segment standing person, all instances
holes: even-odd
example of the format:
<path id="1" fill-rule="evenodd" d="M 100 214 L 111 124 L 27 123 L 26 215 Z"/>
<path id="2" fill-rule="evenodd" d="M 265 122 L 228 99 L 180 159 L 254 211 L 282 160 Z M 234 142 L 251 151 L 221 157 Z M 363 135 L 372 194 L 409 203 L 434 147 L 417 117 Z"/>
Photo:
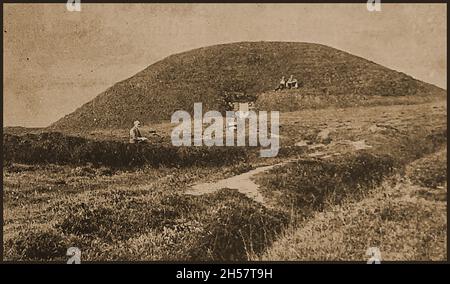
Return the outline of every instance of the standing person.
<path id="1" fill-rule="evenodd" d="M 140 122 L 135 120 L 133 128 L 130 131 L 130 143 L 138 143 L 143 142 L 148 140 L 147 138 L 142 136 L 139 129 L 140 125 Z"/>
<path id="2" fill-rule="evenodd" d="M 279 85 L 275 90 L 275 91 L 279 90 L 283 90 L 286 86 L 286 81 L 284 76 L 283 75 L 280 81 Z"/>

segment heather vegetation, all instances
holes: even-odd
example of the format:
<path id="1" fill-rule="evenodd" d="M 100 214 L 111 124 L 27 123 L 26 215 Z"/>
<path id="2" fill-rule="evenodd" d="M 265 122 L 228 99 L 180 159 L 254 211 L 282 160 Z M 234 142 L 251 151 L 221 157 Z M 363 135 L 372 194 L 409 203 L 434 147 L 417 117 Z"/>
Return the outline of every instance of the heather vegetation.
<path id="1" fill-rule="evenodd" d="M 66 261 L 65 250 L 72 246 L 80 247 L 83 261 L 108 260 L 246 260 L 251 259 L 294 260 L 345 259 L 364 260 L 366 245 L 383 245 L 383 255 L 388 259 L 444 259 L 444 242 L 446 190 L 446 125 L 443 104 L 432 103 L 407 106 L 382 106 L 355 108 L 353 112 L 326 113 L 321 110 L 288 113 L 282 117 L 281 148 L 277 159 L 262 159 L 252 148 L 216 148 L 194 147 L 186 152 L 184 157 L 167 155 L 181 151 L 166 144 L 131 145 L 118 141 L 105 143 L 58 133 L 4 135 L 4 148 L 16 150 L 4 152 L 4 179 L 5 255 L 7 260 L 43 260 Z M 263 165 L 282 163 L 254 178 L 265 200 L 264 204 L 228 187 L 198 196 L 186 194 L 192 184 L 212 182 L 244 173 Z M 129 156 L 141 154 L 149 159 L 129 164 L 126 159 L 109 152 L 122 150 Z M 149 149 L 167 150 L 159 155 L 165 163 L 152 163 Z M 346 141 L 358 141 L 364 135 L 368 149 L 357 150 Z M 406 228 L 401 234 L 402 246 L 392 237 L 399 228 Z M 325 140 L 318 135 L 325 126 L 333 130 Z M 294 145 L 295 138 L 309 140 L 306 144 Z M 132 152 L 130 147 L 143 147 L 143 152 Z M 421 226 L 421 235 L 417 234 L 412 226 Z M 378 226 L 387 233 L 372 232 Z M 435 245 L 427 235 L 439 240 Z M 342 123 L 351 121 L 352 129 Z M 332 251 L 337 241 L 340 249 Z M 103 147 L 102 154 L 94 154 Z M 414 200 L 404 198 L 412 194 Z M 172 158 L 175 165 L 167 163 Z"/>
<path id="2" fill-rule="evenodd" d="M 4 128 L 3 145 L 4 259 L 20 261 L 67 261 L 67 247 L 80 247 L 82 261 L 184 260 L 197 261 L 290 260 L 367 260 L 367 247 L 379 247 L 384 260 L 446 260 L 447 202 L 447 116 L 446 91 L 340 50 L 316 44 L 268 42 L 250 43 L 244 42 L 202 48 L 171 56 L 150 66 L 134 76 L 116 84 L 86 104 L 46 129 Z M 206 110 L 226 110 L 237 95 L 251 100 L 259 110 L 280 110 L 280 148 L 277 158 L 261 158 L 258 147 L 174 147 L 170 142 L 171 125 L 167 120 L 176 109 L 191 111 L 195 102 L 202 102 Z M 129 125 L 136 119 L 142 120 L 144 134 L 154 131 L 160 136 L 150 137 L 148 143 L 128 144 Z M 274 91 L 280 76 L 293 74 L 300 82 L 298 89 Z M 197 192 L 193 189 L 198 185 L 204 185 Z"/>

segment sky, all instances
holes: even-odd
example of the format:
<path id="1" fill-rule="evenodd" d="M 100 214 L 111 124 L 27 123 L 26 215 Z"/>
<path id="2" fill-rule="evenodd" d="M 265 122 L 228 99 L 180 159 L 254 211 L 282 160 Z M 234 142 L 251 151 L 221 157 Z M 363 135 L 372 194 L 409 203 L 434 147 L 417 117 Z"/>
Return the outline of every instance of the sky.
<path id="1" fill-rule="evenodd" d="M 64 4 L 4 4 L 3 19 L 3 104 L 3 126 L 44 127 L 73 111 L 117 82 L 132 76 L 153 63 L 175 53 L 210 45 L 243 41 L 287 41 L 321 43 L 354 54 L 446 89 L 447 63 L 446 4 L 381 4 L 381 12 L 369 12 L 364 4 L 86 4 L 81 1 L 81 12 L 69 12 Z"/>

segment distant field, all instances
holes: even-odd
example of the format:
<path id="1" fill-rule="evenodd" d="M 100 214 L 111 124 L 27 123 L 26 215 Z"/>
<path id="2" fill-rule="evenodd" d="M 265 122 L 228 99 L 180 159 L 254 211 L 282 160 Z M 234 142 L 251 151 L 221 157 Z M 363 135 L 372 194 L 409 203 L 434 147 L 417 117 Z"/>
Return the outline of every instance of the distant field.
<path id="1" fill-rule="evenodd" d="M 201 148 L 185 151 L 183 158 L 197 161 L 186 166 L 152 163 L 152 158 L 131 167 L 120 163 L 113 166 L 111 161 L 122 159 L 112 151 L 122 149 L 125 156 L 146 155 L 147 151 L 136 152 L 126 147 L 127 130 L 107 131 L 94 131 L 72 141 L 64 135 L 57 141 L 45 136 L 11 133 L 3 137 L 5 150 L 17 149 L 16 155 L 4 156 L 4 244 L 5 260 L 66 260 L 65 252 L 68 247 L 77 245 L 82 251 L 82 260 L 319 260 L 367 260 L 366 249 L 370 246 L 379 246 L 385 260 L 446 260 L 446 254 L 446 171 L 447 115 L 446 100 L 395 102 L 391 104 L 335 107 L 281 113 L 281 147 L 279 157 L 266 160 L 255 154 L 255 148 L 209 150 Z M 283 163 L 254 178 L 267 202 L 263 204 L 236 191 L 225 188 L 214 193 L 197 196 L 184 194 L 193 184 L 211 182 L 238 175 L 263 165 Z M 159 131 L 164 139 L 147 147 L 158 147 L 160 157 L 167 153 L 179 153 L 165 147 L 164 137 L 170 134 L 170 123 L 146 125 Z M 45 163 L 45 154 L 58 146 L 58 141 L 65 141 L 63 153 L 70 152 L 71 158 L 62 163 L 57 160 Z M 98 151 L 104 153 L 92 161 L 88 155 Z M 42 164 L 27 158 L 34 155 L 44 159 Z M 78 145 L 77 151 L 70 151 L 70 145 Z M 223 161 L 219 166 L 213 162 L 215 158 Z M 23 140 L 31 147 L 20 146 Z M 88 136 L 98 137 L 86 142 Z M 180 158 L 174 154 L 174 161 Z"/>

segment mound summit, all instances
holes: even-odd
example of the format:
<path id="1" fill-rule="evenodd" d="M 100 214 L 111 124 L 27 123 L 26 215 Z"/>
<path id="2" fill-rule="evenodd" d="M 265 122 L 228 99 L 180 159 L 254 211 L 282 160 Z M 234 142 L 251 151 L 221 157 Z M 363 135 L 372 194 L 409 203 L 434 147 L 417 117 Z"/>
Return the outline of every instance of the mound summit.
<path id="1" fill-rule="evenodd" d="M 308 43 L 286 42 L 242 42 L 204 47 L 173 55 L 155 63 L 133 76 L 112 86 L 92 100 L 48 127 L 54 130 L 80 130 L 125 128 L 130 126 L 134 120 L 138 119 L 145 123 L 170 119 L 173 112 L 180 109 L 193 112 L 194 102 L 203 102 L 204 112 L 211 109 L 220 110 L 223 103 L 222 96 L 228 92 L 241 92 L 255 95 L 272 90 L 276 87 L 281 76 L 293 74 L 305 88 L 326 90 L 326 94 L 339 95 L 356 94 L 366 96 L 376 95 L 387 96 L 422 95 L 445 91 L 435 86 L 419 81 L 405 74 L 392 70 L 370 61 L 324 45 Z"/>

